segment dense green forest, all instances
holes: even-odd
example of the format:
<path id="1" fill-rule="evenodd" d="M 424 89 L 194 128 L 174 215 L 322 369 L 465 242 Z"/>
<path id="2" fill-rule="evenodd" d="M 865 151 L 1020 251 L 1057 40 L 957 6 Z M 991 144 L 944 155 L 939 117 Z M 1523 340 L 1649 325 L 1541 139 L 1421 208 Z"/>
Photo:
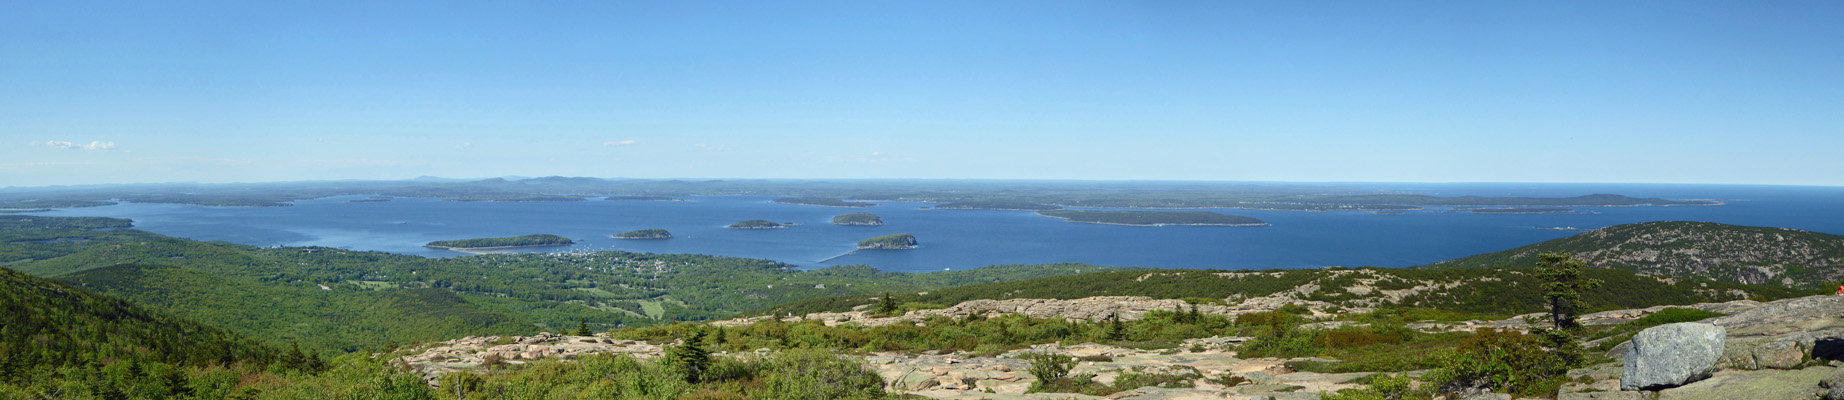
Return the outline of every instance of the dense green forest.
<path id="1" fill-rule="evenodd" d="M 876 226 L 885 225 L 880 217 L 874 214 L 859 212 L 836 215 L 831 219 L 831 223 L 835 225 L 858 226 Z"/>
<path id="2" fill-rule="evenodd" d="M 653 228 L 655 229 L 646 229 L 629 231 L 614 235 L 613 237 L 619 239 L 668 239 L 673 237 L 669 231 L 662 229 Z"/>
<path id="3" fill-rule="evenodd" d="M 861 249 L 908 249 L 916 247 L 918 243 L 916 239 L 913 235 L 905 233 L 885 235 L 862 240 L 856 244 L 856 248 Z"/>
<path id="4" fill-rule="evenodd" d="M 1250 217 L 1231 215 L 1205 211 L 1139 211 L 1061 210 L 1037 211 L 1039 215 L 1063 219 L 1072 222 L 1143 226 L 1178 225 L 1259 226 L 1269 225 L 1262 220 Z"/>
<path id="5" fill-rule="evenodd" d="M 505 247 L 548 246 L 558 246 L 575 244 L 573 240 L 561 236 L 545 234 L 535 234 L 513 237 L 491 238 L 482 238 L 459 240 L 436 241 L 428 243 L 424 247 L 441 248 L 459 248 L 463 249 Z"/>
<path id="6" fill-rule="evenodd" d="M 1782 228 L 1741 226 L 1704 222 L 1667 221 L 1617 225 L 1508 250 L 1471 256 L 1432 264 L 1420 268 L 1443 269 L 1486 268 L 1535 264 L 1538 254 L 1549 252 L 1571 253 L 1595 268 L 1617 269 L 1658 275 L 1804 288 L 1832 287 L 1844 276 L 1844 236 Z"/>
<path id="7" fill-rule="evenodd" d="M 731 229 L 768 229 L 785 228 L 787 225 L 767 220 L 748 220 L 731 224 L 726 228 Z"/>
<path id="8" fill-rule="evenodd" d="M 968 200 L 944 203 L 935 205 L 932 209 L 953 210 L 1025 210 L 1030 211 L 1057 210 L 1063 208 L 1054 205 L 1023 201 L 989 200 Z"/>
<path id="9" fill-rule="evenodd" d="M 717 318 L 793 300 L 888 291 L 911 291 L 1111 269 L 1084 265 L 1003 266 L 926 274 L 888 273 L 857 265 L 806 271 L 768 260 L 708 256 L 617 252 L 496 254 L 448 258 L 432 258 L 318 247 L 268 248 L 178 239 L 131 229 L 93 230 L 66 228 L 72 226 L 126 226 L 128 220 L 33 217 L 0 223 L 0 264 L 21 272 L 58 279 L 238 333 L 329 352 L 353 351 L 394 342 L 437 340 L 469 335 L 524 334 L 570 328 L 585 320 L 596 329 Z"/>
<path id="10" fill-rule="evenodd" d="M 786 204 L 805 205 L 835 207 L 860 208 L 876 206 L 876 204 L 852 201 L 847 201 L 835 198 L 817 197 L 790 197 L 773 199 L 772 202 Z"/>
<path id="11" fill-rule="evenodd" d="M 0 208 L 61 208 L 66 206 L 111 204 L 113 199 L 145 203 L 174 203 L 219 206 L 281 206 L 293 201 L 340 195 L 377 195 L 469 201 L 577 201 L 589 196 L 621 196 L 664 197 L 706 195 L 768 195 L 815 199 L 805 204 L 862 207 L 872 205 L 844 200 L 882 200 L 937 203 L 995 202 L 1093 208 L 1234 208 L 1319 211 L 1330 210 L 1405 210 L 1428 206 L 1604 206 L 1716 204 L 1708 201 L 1680 201 L 1601 194 L 1567 197 L 1444 197 L 1337 186 L 1216 182 L 1155 182 L 1133 181 L 1099 182 L 938 180 L 860 180 L 838 181 L 780 180 L 717 180 L 697 181 L 544 177 L 518 180 L 494 179 L 460 182 L 404 181 L 361 181 L 242 184 L 177 184 L 67 188 L 23 188 L 0 191 Z"/>
<path id="12" fill-rule="evenodd" d="M 116 398 L 223 398 L 236 391 L 240 380 L 259 375 L 285 376 L 317 373 L 328 366 L 316 352 L 303 353 L 298 347 L 278 347 L 111 297 L 99 295 L 70 285 L 0 268 L 0 397 L 10 399 L 71 397 Z"/>

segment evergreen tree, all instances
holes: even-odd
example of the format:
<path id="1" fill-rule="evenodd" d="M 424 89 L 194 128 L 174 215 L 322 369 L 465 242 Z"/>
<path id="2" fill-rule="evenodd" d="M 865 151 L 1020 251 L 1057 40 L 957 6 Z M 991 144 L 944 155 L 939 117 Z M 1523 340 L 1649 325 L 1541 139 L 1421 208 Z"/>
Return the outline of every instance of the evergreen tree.
<path id="1" fill-rule="evenodd" d="M 1544 282 L 1541 286 L 1548 306 L 1553 328 L 1534 332 L 1540 335 L 1553 354 L 1557 356 L 1565 367 L 1579 366 L 1585 361 L 1580 344 L 1571 333 L 1580 327 L 1577 318 L 1582 308 L 1580 296 L 1583 291 L 1597 288 L 1602 284 L 1600 280 L 1582 277 L 1582 270 L 1587 264 L 1566 253 L 1544 253 L 1539 255 L 1539 265 L 1534 275 Z"/>
<path id="2" fill-rule="evenodd" d="M 1580 327 L 1576 320 L 1582 308 L 1580 296 L 1583 291 L 1598 288 L 1602 283 L 1599 279 L 1584 278 L 1582 271 L 1586 264 L 1567 253 L 1544 253 L 1539 255 L 1540 262 L 1534 275 L 1545 283 L 1541 284 L 1555 331 L 1571 330 Z"/>
<path id="3" fill-rule="evenodd" d="M 688 383 L 699 383 L 705 371 L 709 370 L 711 363 L 709 351 L 701 346 L 706 334 L 702 329 L 693 328 L 687 334 L 682 345 L 668 349 L 668 357 L 683 374 Z"/>
<path id="4" fill-rule="evenodd" d="M 588 327 L 586 322 L 586 318 L 579 320 L 579 327 L 572 333 L 576 336 L 590 336 L 593 334 Z"/>
<path id="5" fill-rule="evenodd" d="M 1109 340 L 1116 341 L 1124 340 L 1126 336 L 1124 323 L 1120 319 L 1117 312 L 1115 313 L 1111 313 L 1109 318 L 1110 324 L 1108 335 Z"/>
<path id="6" fill-rule="evenodd" d="M 900 306 L 889 292 L 885 292 L 882 297 L 876 310 L 877 315 L 895 315 L 900 308 Z"/>

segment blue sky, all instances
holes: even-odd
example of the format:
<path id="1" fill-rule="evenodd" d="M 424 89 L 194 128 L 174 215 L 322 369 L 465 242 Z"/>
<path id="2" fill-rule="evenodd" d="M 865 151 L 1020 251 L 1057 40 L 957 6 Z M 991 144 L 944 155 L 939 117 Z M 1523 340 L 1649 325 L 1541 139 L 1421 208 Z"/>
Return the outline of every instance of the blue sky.
<path id="1" fill-rule="evenodd" d="M 1459 182 L 1614 182 L 1844 185 L 1844 2 L 1647 1 L 1615 2 L 848 1 L 844 2 L 71 2 L 11 2 L 0 10 L 0 186 L 186 181 L 209 182 L 551 175 L 658 178 L 993 178 Z"/>

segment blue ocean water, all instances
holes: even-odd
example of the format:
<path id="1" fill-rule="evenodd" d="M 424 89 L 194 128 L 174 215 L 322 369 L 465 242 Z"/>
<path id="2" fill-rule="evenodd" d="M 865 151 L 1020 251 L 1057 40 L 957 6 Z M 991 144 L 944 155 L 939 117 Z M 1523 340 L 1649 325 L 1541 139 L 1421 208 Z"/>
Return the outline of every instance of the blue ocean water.
<path id="1" fill-rule="evenodd" d="M 659 253 L 692 253 L 769 259 L 807 267 L 864 264 L 888 271 L 919 272 L 974 268 L 991 265 L 1077 262 L 1101 265 L 1170 268 L 1304 268 L 1330 266 L 1404 267 L 1512 248 L 1577 233 L 1536 228 L 1566 226 L 1588 229 L 1635 222 L 1682 220 L 1783 227 L 1844 235 L 1844 187 L 1585 184 L 1343 184 L 1385 190 L 1448 196 L 1573 196 L 1601 193 L 1673 199 L 1710 199 L 1725 202 L 1720 206 L 1637 207 L 1584 207 L 1589 213 L 1492 215 L 1420 211 L 1388 216 L 1362 212 L 1313 212 L 1219 209 L 1211 211 L 1261 218 L 1272 227 L 1140 227 L 1071 223 L 1022 211 L 970 210 L 924 210 L 928 203 L 882 202 L 876 208 L 846 209 L 771 203 L 771 197 L 731 196 L 690 197 L 683 201 L 603 201 L 514 203 L 464 202 L 401 198 L 386 202 L 348 202 L 370 196 L 345 196 L 299 201 L 292 207 L 250 208 L 131 203 L 104 207 L 67 209 L 28 215 L 121 217 L 134 219 L 138 229 L 185 238 L 263 246 L 324 246 L 440 257 L 465 256 L 461 253 L 420 247 L 429 241 L 549 233 L 577 239 L 579 245 L 526 250 L 531 251 L 620 250 Z M 891 233 L 915 234 L 921 246 L 911 250 L 862 251 L 821 264 L 824 259 L 849 252 L 858 240 Z M 857 210 L 881 215 L 887 225 L 878 227 L 830 226 L 831 216 Z M 656 241 L 616 240 L 614 233 L 645 228 L 669 229 L 676 238 Z M 753 218 L 798 224 L 788 229 L 728 230 L 726 225 Z"/>

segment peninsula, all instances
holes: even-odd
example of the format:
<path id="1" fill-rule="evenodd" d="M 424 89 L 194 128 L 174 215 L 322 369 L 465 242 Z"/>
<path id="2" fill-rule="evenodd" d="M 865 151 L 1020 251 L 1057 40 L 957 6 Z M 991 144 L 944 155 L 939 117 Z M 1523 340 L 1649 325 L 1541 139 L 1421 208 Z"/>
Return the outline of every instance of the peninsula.
<path id="1" fill-rule="evenodd" d="M 642 240 L 669 239 L 673 237 L 669 232 L 663 229 L 643 229 L 620 233 L 612 237 L 616 239 Z"/>
<path id="2" fill-rule="evenodd" d="M 967 210 L 1015 210 L 1030 211 L 1059 210 L 1063 207 L 1047 204 L 1024 201 L 990 200 L 974 200 L 970 201 L 961 201 L 938 204 L 932 209 Z"/>
<path id="3" fill-rule="evenodd" d="M 835 225 L 850 226 L 882 226 L 884 223 L 879 216 L 873 214 L 861 212 L 856 212 L 838 215 L 832 218 L 831 223 Z"/>
<path id="4" fill-rule="evenodd" d="M 728 226 L 727 229 L 774 229 L 787 228 L 789 225 L 774 222 L 766 220 L 748 220 L 735 223 Z"/>
<path id="5" fill-rule="evenodd" d="M 573 240 L 556 235 L 542 234 L 535 234 L 512 237 L 490 238 L 482 238 L 459 240 L 436 241 L 428 243 L 423 247 L 468 252 L 499 250 L 532 247 L 564 246 L 575 244 Z"/>
<path id="6" fill-rule="evenodd" d="M 1198 226 L 1269 226 L 1267 222 L 1251 217 L 1230 215 L 1204 211 L 1109 211 L 1087 210 L 1044 210 L 1036 213 L 1043 216 L 1063 219 L 1070 222 L 1139 226 L 1191 225 Z"/>
<path id="7" fill-rule="evenodd" d="M 918 243 L 913 235 L 905 233 L 895 234 L 875 237 L 858 242 L 856 246 L 857 249 L 912 249 L 916 247 Z"/>
<path id="8" fill-rule="evenodd" d="M 779 198 L 771 200 L 772 202 L 786 204 L 818 206 L 831 207 L 859 208 L 866 207 L 872 207 L 878 205 L 871 203 L 847 201 L 835 198 L 813 197 L 788 197 L 786 198 Z"/>

